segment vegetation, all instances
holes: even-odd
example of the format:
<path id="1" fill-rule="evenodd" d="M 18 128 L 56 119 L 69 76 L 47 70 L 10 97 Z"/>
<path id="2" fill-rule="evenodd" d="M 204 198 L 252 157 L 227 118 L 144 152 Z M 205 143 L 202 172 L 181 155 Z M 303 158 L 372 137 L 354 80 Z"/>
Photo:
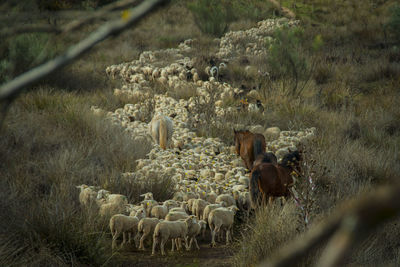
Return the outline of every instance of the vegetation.
<path id="1" fill-rule="evenodd" d="M 244 29 L 252 27 L 258 19 L 276 17 L 275 11 L 264 1 L 223 1 L 193 0 L 188 4 L 183 1 L 172 1 L 171 5 L 154 13 L 137 27 L 112 40 L 106 41 L 88 55 L 70 66 L 30 88 L 13 103 L 0 135 L 0 212 L 0 265 L 103 265 L 118 260 L 120 256 L 111 254 L 107 223 L 98 219 L 95 214 L 82 212 L 79 206 L 76 185 L 85 183 L 98 186 L 127 195 L 130 201 L 137 201 L 138 192 L 134 182 L 122 179 L 120 173 L 135 170 L 135 160 L 144 157 L 150 148 L 149 144 L 138 144 L 120 129 L 94 116 L 90 110 L 92 104 L 109 111 L 139 100 L 119 98 L 111 93 L 120 83 L 106 79 L 104 72 L 106 66 L 136 59 L 141 51 L 175 47 L 184 39 L 197 38 L 198 42 L 191 55 L 198 58 L 198 68 L 201 73 L 214 55 L 216 49 L 210 36 L 220 36 L 229 29 Z M 399 6 L 393 1 L 368 1 L 361 6 L 357 0 L 335 1 L 289 1 L 280 1 L 302 20 L 301 28 L 276 31 L 275 41 L 265 45 L 271 51 L 266 57 L 242 58 L 229 64 L 229 70 L 223 79 L 237 87 L 255 88 L 260 92 L 266 115 L 243 112 L 234 115 L 228 114 L 214 125 L 195 125 L 200 136 L 218 136 L 228 144 L 232 144 L 232 130 L 226 123 L 249 125 L 277 126 L 284 130 L 317 127 L 318 137 L 312 144 L 307 164 L 314 170 L 320 171 L 326 167 L 329 172 L 315 179 L 316 188 L 310 215 L 310 227 L 328 214 L 340 203 L 379 184 L 397 182 L 400 171 L 400 126 L 399 93 L 400 75 L 399 36 Z M 281 208 L 276 202 L 272 208 L 255 214 L 248 226 L 241 226 L 245 234 L 236 240 L 234 266 L 252 266 L 306 229 L 302 215 L 297 212 L 294 204 L 290 203 Z M 0 42 L 0 78 L 3 82 L 53 56 L 63 47 L 82 37 L 93 29 L 95 25 L 85 27 L 62 42 L 55 36 L 47 34 L 27 34 L 4 38 Z M 346 262 L 351 265 L 396 265 L 400 258 L 398 247 L 399 224 L 390 222 L 373 234 L 356 249 Z M 55 10 L 45 3 L 74 3 L 73 7 L 88 10 L 101 6 L 108 1 L 31 1 L 32 14 L 42 9 Z M 143 191 L 152 190 L 160 201 L 171 196 L 173 184 L 160 184 L 150 179 Z M 183 90 L 179 88 L 167 92 L 173 97 L 187 99 L 195 94 L 194 90 Z M 256 71 L 244 74 L 246 65 L 254 66 L 258 70 L 270 72 L 270 77 L 260 78 Z M 213 116 L 207 105 L 199 106 L 193 112 Z M 226 105 L 238 105 L 241 99 L 224 99 Z M 315 259 L 311 256 L 302 265 L 309 265 Z M 26 7 L 13 10 L 18 15 Z M 166 88 L 155 88 L 155 91 L 165 92 Z M 189 9 L 194 16 L 185 16 Z M 9 6 L 1 4 L 2 9 Z"/>

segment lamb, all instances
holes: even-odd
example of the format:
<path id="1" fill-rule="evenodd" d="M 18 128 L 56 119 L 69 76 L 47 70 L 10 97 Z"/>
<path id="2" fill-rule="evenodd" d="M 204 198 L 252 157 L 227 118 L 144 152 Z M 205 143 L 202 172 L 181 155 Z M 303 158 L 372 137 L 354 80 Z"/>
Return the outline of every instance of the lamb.
<path id="1" fill-rule="evenodd" d="M 216 200 L 217 196 L 218 197 L 216 193 L 213 191 L 212 191 L 208 193 L 206 197 L 206 201 L 207 201 L 212 204 L 214 204 Z"/>
<path id="2" fill-rule="evenodd" d="M 215 202 L 216 203 L 221 203 L 222 201 L 226 203 L 226 207 L 227 207 L 231 206 L 236 205 L 235 199 L 233 198 L 231 194 L 222 194 L 218 196 Z"/>
<path id="3" fill-rule="evenodd" d="M 194 215 L 191 215 L 192 220 L 188 220 L 188 230 L 186 238 L 186 245 L 188 241 L 190 238 L 190 242 L 188 247 L 186 247 L 187 252 L 188 251 L 191 249 L 193 241 L 194 241 L 195 244 L 197 249 L 200 250 L 200 248 L 198 245 L 196 238 L 197 235 L 199 235 L 202 229 L 202 227 L 203 223 L 198 222 L 194 217 Z"/>
<path id="4" fill-rule="evenodd" d="M 126 235 L 128 232 L 129 236 L 129 241 L 127 242 L 131 243 L 131 234 L 135 234 L 134 240 L 137 247 L 137 241 L 138 237 L 137 232 L 138 228 L 139 218 L 135 217 L 128 216 L 121 214 L 117 214 L 113 216 L 112 216 L 110 220 L 109 225 L 111 231 L 112 237 L 112 249 L 114 250 L 116 247 L 116 242 L 120 235 L 123 234 L 123 241 L 120 246 L 122 247 L 126 242 Z"/>
<path id="5" fill-rule="evenodd" d="M 144 250 L 145 250 L 144 243 L 144 241 L 148 236 L 153 234 L 156 226 L 160 221 L 159 219 L 155 218 L 147 218 L 147 217 L 141 219 L 138 224 L 138 234 L 142 234 L 141 239 L 140 237 L 139 249 Z"/>
<path id="6" fill-rule="evenodd" d="M 151 192 L 148 192 L 139 196 L 144 197 L 144 200 L 154 200 L 153 195 Z"/>
<path id="7" fill-rule="evenodd" d="M 151 214 L 152 207 L 158 205 L 158 202 L 154 200 L 145 200 L 141 202 L 142 207 L 146 210 L 146 214 L 149 218 Z"/>
<path id="8" fill-rule="evenodd" d="M 110 192 L 106 190 L 102 189 L 98 191 L 97 196 L 97 200 L 99 201 L 102 199 L 106 200 L 105 201 L 105 203 L 110 203 L 124 205 L 128 204 L 128 200 L 126 196 L 119 194 L 110 194 Z"/>
<path id="9" fill-rule="evenodd" d="M 198 222 L 201 227 L 202 237 L 203 239 L 205 236 L 205 232 L 207 228 L 207 222 L 204 220 L 199 220 L 199 222 Z"/>
<path id="10" fill-rule="evenodd" d="M 214 210 L 209 214 L 208 221 L 211 232 L 212 238 L 211 244 L 214 248 L 216 246 L 215 237 L 216 233 L 218 235 L 221 230 L 225 230 L 226 232 L 226 244 L 228 245 L 232 239 L 232 234 L 231 232 L 234 221 L 234 217 L 238 208 L 237 210 L 236 206 L 232 206 L 228 208 L 218 208 Z"/>
<path id="11" fill-rule="evenodd" d="M 153 238 L 153 242 L 152 255 L 155 255 L 155 251 L 159 242 L 160 244 L 161 255 L 165 255 L 164 247 L 168 239 L 172 239 L 172 251 L 174 251 L 174 245 L 177 238 L 185 239 L 186 246 L 187 248 L 186 235 L 187 237 L 188 227 L 187 221 L 193 220 L 190 218 L 185 219 L 187 220 L 169 221 L 162 221 L 157 224 L 154 231 Z"/>
<path id="12" fill-rule="evenodd" d="M 222 207 L 226 207 L 226 203 L 225 202 L 221 202 L 221 203 L 214 204 L 210 204 L 205 207 L 203 213 L 203 217 L 202 215 L 203 220 L 207 221 L 210 213 L 211 213 L 212 210 Z"/>
<path id="13" fill-rule="evenodd" d="M 164 219 L 168 213 L 168 206 L 164 204 L 165 205 L 157 205 L 152 207 L 150 215 L 155 218 L 162 219 Z"/>
<path id="14" fill-rule="evenodd" d="M 176 208 L 180 206 L 178 202 L 174 200 L 168 200 L 164 201 L 163 205 L 167 206 L 169 211 L 171 209 L 173 208 Z"/>
<path id="15" fill-rule="evenodd" d="M 185 219 L 190 216 L 189 215 L 183 212 L 169 212 L 165 218 L 166 221 L 174 221 L 182 219 Z"/>
<path id="16" fill-rule="evenodd" d="M 90 208 L 94 202 L 95 204 L 96 202 L 97 192 L 88 186 L 84 184 L 75 187 L 80 189 L 79 200 L 80 204 L 84 207 L 86 208 Z"/>
<path id="17" fill-rule="evenodd" d="M 203 212 L 206 206 L 211 203 L 201 199 L 195 199 L 193 203 L 192 209 L 192 213 L 200 220 L 203 219 Z"/>

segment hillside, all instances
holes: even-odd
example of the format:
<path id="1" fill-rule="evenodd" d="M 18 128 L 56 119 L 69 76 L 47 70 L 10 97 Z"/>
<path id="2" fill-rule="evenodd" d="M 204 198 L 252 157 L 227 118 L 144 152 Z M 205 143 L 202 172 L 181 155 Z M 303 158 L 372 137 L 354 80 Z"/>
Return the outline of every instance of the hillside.
<path id="1" fill-rule="evenodd" d="M 400 60 L 398 23 L 400 7 L 393 1 L 370 1 L 361 7 L 356 0 L 340 1 L 280 1 L 284 6 L 296 14 L 296 19 L 288 19 L 272 5 L 265 1 L 174 1 L 145 18 L 138 26 L 102 43 L 88 54 L 71 65 L 29 88 L 11 104 L 0 137 L 1 230 L 0 265 L 115 265 L 156 266 L 162 264 L 189 266 L 253 266 L 291 240 L 324 219 L 338 206 L 357 195 L 372 190 L 378 185 L 398 183 L 400 168 L 400 113 L 399 108 Z M 210 248 L 210 237 L 199 238 L 200 251 L 168 253 L 166 257 L 150 255 L 150 250 L 142 253 L 131 246 L 116 252 L 111 250 L 111 237 L 107 219 L 101 218 L 96 211 L 86 211 L 80 206 L 77 185 L 88 184 L 127 196 L 129 203 L 139 204 L 143 193 L 152 192 L 157 202 L 170 199 L 180 191 L 207 192 L 211 186 L 218 193 L 248 192 L 245 180 L 248 176 L 242 160 L 234 151 L 234 130 L 245 129 L 264 134 L 267 142 L 266 148 L 281 157 L 291 149 L 301 148 L 304 155 L 302 178 L 296 182 L 296 191 L 307 196 L 302 199 L 302 210 L 291 198 L 283 207 L 278 199 L 267 209 L 252 213 L 248 221 L 243 210 L 235 216 L 233 244 L 218 243 L 216 248 Z M 97 21 L 68 36 L 45 33 L 9 36 L 0 42 L 2 57 L 0 68 L 2 82 L 55 55 L 96 28 L 103 21 Z M 400 259 L 398 237 L 400 230 L 395 220 L 385 224 L 359 245 L 345 261 L 345 265 L 380 266 L 396 266 Z M 62 24 L 71 20 L 59 10 L 42 10 L 45 1 L 33 1 L 25 5 L 2 4 L 1 9 L 8 11 L 1 19 L 2 26 L 14 15 L 33 10 L 27 19 Z M 163 152 L 152 140 L 148 132 L 148 124 L 157 112 L 170 116 L 174 122 L 173 147 Z M 101 7 L 102 1 L 65 1 L 72 6 L 56 6 L 61 9 L 78 8 L 80 12 L 92 12 Z M 311 265 L 317 258 L 319 251 L 308 257 L 298 265 Z M 269 127 L 279 127 L 280 135 L 268 135 Z M 218 74 L 209 74 L 212 66 L 218 66 Z"/>

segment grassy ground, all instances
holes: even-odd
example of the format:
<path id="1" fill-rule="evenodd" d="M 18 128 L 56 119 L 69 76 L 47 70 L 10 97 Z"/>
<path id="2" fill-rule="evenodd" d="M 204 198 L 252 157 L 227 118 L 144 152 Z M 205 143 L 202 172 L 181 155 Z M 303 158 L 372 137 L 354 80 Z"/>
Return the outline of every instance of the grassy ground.
<path id="1" fill-rule="evenodd" d="M 135 59 L 141 51 L 173 47 L 186 38 L 199 38 L 199 44 L 195 52 L 199 59 L 199 69 L 203 69 L 206 59 L 213 56 L 213 37 L 201 31 L 192 15 L 187 16 L 186 5 L 181 1 L 173 1 L 170 6 L 151 15 L 137 27 L 101 44 L 91 53 L 20 96 L 11 106 L 0 136 L 0 174 L 1 178 L 0 223 L 0 265 L 101 265 L 120 260 L 120 256 L 111 254 L 107 225 L 94 215 L 80 211 L 75 185 L 84 183 L 96 185 L 125 194 L 134 202 L 139 194 L 132 183 L 120 179 L 120 172 L 135 170 L 135 159 L 144 157 L 151 145 L 136 144 L 120 130 L 95 117 L 90 110 L 91 104 L 110 111 L 136 100 L 116 98 L 111 92 L 121 84 L 110 80 L 105 76 L 105 66 Z M 243 75 L 244 61 L 263 70 L 270 70 L 272 62 L 267 58 L 248 58 L 233 64 L 225 80 L 236 86 L 258 87 L 267 112 L 265 116 L 243 112 L 237 116 L 227 116 L 223 121 L 277 126 L 283 129 L 296 129 L 315 126 L 318 130 L 318 137 L 309 148 L 308 167 L 318 172 L 325 166 L 330 172 L 316 178 L 317 189 L 310 204 L 311 224 L 320 220 L 339 203 L 378 184 L 390 183 L 397 179 L 400 172 L 400 112 L 399 108 L 400 60 L 396 34 L 387 27 L 394 1 L 370 1 L 361 7 L 356 0 L 340 1 L 281 1 L 285 6 L 293 10 L 302 21 L 303 32 L 296 44 L 296 53 L 302 56 L 310 67 L 298 84 L 305 89 L 296 96 L 288 94 L 287 87 L 293 84 L 293 73 L 288 71 L 279 73 L 273 79 L 262 80 L 253 73 Z M 236 251 L 232 264 L 239 266 L 251 266 L 306 229 L 294 206 L 288 205 L 282 209 L 278 207 L 256 214 L 250 223 L 242 228 L 243 235 L 237 234 Z M 376 266 L 395 266 L 400 260 L 399 240 L 400 228 L 394 221 L 385 225 L 361 244 L 347 261 L 349 265 Z M 237 16 L 222 4 L 221 10 L 225 10 L 227 29 L 244 29 L 255 25 L 258 19 L 279 15 L 262 1 L 251 1 L 250 5 L 243 5 L 243 1 L 233 1 Z M 198 135 L 219 136 L 228 144 L 232 144 L 232 129 L 222 126 L 209 129 L 209 125 L 198 125 Z M 0 53 L 11 62 L 18 62 L 22 59 L 30 60 L 27 54 L 15 55 L 5 48 L 16 42 L 13 38 L 2 41 Z M 148 188 L 158 192 L 156 198 L 160 200 L 168 198 L 173 190 L 163 185 L 149 183 Z M 65 47 L 60 39 L 50 37 L 55 53 Z M 16 65 L 6 71 L 8 78 L 20 72 L 26 65 Z M 95 27 L 89 26 L 79 34 L 69 37 L 68 42 L 76 40 Z M 187 93 L 171 92 L 171 96 L 187 98 Z M 322 41 L 317 50 L 313 48 L 318 34 Z M 315 259 L 311 256 L 299 265 L 308 265 Z M 265 13 L 256 13 L 254 6 L 262 7 Z M 237 104 L 240 99 L 229 99 L 226 103 Z M 8 65 L 2 60 L 1 67 Z M 315 158 L 317 165 L 310 164 Z"/>

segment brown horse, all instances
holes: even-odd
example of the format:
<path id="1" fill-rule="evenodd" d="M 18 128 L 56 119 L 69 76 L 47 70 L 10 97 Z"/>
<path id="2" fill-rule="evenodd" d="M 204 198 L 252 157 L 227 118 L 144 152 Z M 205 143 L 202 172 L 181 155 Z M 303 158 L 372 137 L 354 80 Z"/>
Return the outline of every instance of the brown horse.
<path id="1" fill-rule="evenodd" d="M 254 134 L 247 130 L 242 131 L 238 131 L 234 130 L 234 136 L 236 153 L 242 158 L 246 166 L 250 170 L 252 170 L 254 159 L 260 154 L 266 152 L 266 145 L 264 136 L 261 134 Z"/>
<path id="2" fill-rule="evenodd" d="M 277 159 L 275 155 L 271 152 L 265 152 L 263 153 L 258 155 L 253 163 L 253 168 L 258 165 L 262 163 L 271 163 L 276 165 L 277 163 Z"/>
<path id="3" fill-rule="evenodd" d="M 287 197 L 290 195 L 289 188 L 293 186 L 294 182 L 291 176 L 292 171 L 294 171 L 299 164 L 301 157 L 299 151 L 294 151 L 284 156 L 281 163 L 277 164 L 263 162 L 253 167 L 251 174 L 250 187 L 250 194 L 252 206 L 255 209 L 260 203 L 266 204 L 266 201 L 271 202 L 273 197 Z"/>

